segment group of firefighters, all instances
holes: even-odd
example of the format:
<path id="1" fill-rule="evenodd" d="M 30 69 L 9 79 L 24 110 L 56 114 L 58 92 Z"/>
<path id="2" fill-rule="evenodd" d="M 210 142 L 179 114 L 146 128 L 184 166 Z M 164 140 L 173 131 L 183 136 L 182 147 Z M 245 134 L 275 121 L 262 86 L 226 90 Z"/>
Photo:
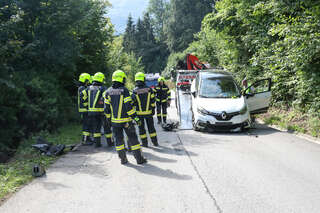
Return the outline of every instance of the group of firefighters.
<path id="1" fill-rule="evenodd" d="M 105 75 L 100 72 L 96 73 L 92 76 L 87 73 L 82 73 L 79 77 L 78 100 L 78 110 L 81 115 L 83 128 L 82 133 L 82 145 L 91 145 L 95 144 L 95 147 L 101 147 L 101 129 L 103 127 L 108 147 L 115 147 L 122 164 L 126 164 L 128 161 L 126 155 L 126 149 L 131 150 L 138 164 L 146 163 L 147 161 L 143 156 L 141 150 L 141 146 L 148 147 L 148 139 L 145 124 L 146 123 L 151 141 L 154 146 L 158 146 L 157 134 L 154 125 L 153 115 L 155 115 L 155 109 L 157 113 L 158 124 L 166 123 L 167 113 L 167 107 L 170 106 L 171 98 L 170 91 L 163 77 L 158 78 L 158 84 L 154 89 L 145 85 L 145 74 L 140 72 L 135 75 L 135 80 L 136 86 L 131 93 L 125 86 L 127 76 L 122 70 L 116 70 L 112 76 L 112 86 L 108 88 L 104 86 L 105 82 Z M 141 145 L 139 141 L 134 124 L 138 124 Z M 125 147 L 124 138 L 124 131 L 127 136 L 128 149 Z"/>

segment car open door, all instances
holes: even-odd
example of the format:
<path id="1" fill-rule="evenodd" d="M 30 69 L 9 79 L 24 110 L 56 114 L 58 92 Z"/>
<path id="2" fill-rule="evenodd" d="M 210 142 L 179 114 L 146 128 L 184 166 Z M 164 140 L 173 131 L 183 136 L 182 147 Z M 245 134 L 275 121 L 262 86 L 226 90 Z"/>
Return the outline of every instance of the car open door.
<path id="1" fill-rule="evenodd" d="M 269 78 L 267 79 L 263 79 L 256 82 L 247 88 L 246 88 L 244 92 L 244 96 L 246 97 L 246 101 L 250 112 L 250 114 L 259 114 L 267 112 L 270 103 L 271 97 L 271 79 Z"/>

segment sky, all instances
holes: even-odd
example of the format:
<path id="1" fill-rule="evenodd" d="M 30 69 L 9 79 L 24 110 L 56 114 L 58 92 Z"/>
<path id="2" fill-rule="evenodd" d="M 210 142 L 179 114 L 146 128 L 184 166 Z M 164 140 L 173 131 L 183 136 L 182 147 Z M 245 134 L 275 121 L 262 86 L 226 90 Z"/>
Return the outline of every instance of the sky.
<path id="1" fill-rule="evenodd" d="M 111 21 L 115 27 L 116 33 L 117 34 L 124 32 L 129 14 L 131 14 L 134 20 L 136 20 L 140 17 L 142 17 L 143 13 L 146 9 L 148 5 L 149 0 L 110 0 L 108 1 L 112 4 L 112 8 L 109 11 L 108 15 L 111 19 Z"/>

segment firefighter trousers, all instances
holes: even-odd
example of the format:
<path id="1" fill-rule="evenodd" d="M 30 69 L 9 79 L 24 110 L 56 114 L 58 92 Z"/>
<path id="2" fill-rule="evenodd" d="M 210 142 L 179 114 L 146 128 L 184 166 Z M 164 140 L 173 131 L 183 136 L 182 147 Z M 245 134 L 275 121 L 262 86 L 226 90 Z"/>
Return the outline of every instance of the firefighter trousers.
<path id="1" fill-rule="evenodd" d="M 156 102 L 157 110 L 157 116 L 158 122 L 162 122 L 166 123 L 167 115 L 167 102 Z"/>
<path id="2" fill-rule="evenodd" d="M 89 113 L 88 118 L 88 120 L 90 128 L 91 133 L 93 134 L 94 140 L 94 141 L 98 146 L 101 145 L 101 136 L 102 118 L 103 114 L 98 114 L 90 115 Z"/>
<path id="3" fill-rule="evenodd" d="M 139 133 L 142 144 L 142 146 L 147 147 L 148 145 L 147 133 L 146 131 L 145 124 L 145 120 L 146 122 L 149 134 L 150 137 L 153 144 L 153 145 L 158 146 L 157 135 L 156 130 L 154 126 L 154 121 L 152 115 L 148 116 L 139 116 L 140 121 L 141 119 L 142 124 L 143 125 L 139 126 Z"/>
<path id="4" fill-rule="evenodd" d="M 144 160 L 141 154 L 141 147 L 137 136 L 135 127 L 131 121 L 130 123 L 126 123 L 121 126 L 117 125 L 112 127 L 113 132 L 115 140 L 116 148 L 118 155 L 121 160 L 121 162 L 125 162 L 127 161 L 125 148 L 124 139 L 124 131 L 125 131 L 128 137 L 128 143 L 130 143 L 131 149 L 138 164 L 139 163 Z"/>
<path id="5" fill-rule="evenodd" d="M 114 145 L 112 141 L 112 134 L 111 127 L 111 123 L 106 120 L 105 116 L 103 116 L 102 119 L 102 123 L 104 135 L 106 138 L 107 143 L 109 147 Z"/>
<path id="6" fill-rule="evenodd" d="M 90 134 L 91 133 L 90 130 L 89 122 L 88 118 L 88 114 L 87 112 L 83 112 L 82 114 L 81 112 L 82 126 L 82 140 L 83 142 L 87 142 L 89 140 Z"/>

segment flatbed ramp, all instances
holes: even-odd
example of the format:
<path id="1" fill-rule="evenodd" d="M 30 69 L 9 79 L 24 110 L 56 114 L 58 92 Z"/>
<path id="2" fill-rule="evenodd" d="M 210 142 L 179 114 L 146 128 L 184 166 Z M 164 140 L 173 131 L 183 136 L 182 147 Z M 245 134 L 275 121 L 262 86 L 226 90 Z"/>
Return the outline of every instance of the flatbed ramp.
<path id="1" fill-rule="evenodd" d="M 183 91 L 181 90 L 177 90 L 177 97 L 176 95 L 177 101 L 177 110 L 180 121 L 180 125 L 179 129 L 186 130 L 188 130 L 193 129 L 192 122 L 191 100 L 191 96 L 190 92 Z"/>

